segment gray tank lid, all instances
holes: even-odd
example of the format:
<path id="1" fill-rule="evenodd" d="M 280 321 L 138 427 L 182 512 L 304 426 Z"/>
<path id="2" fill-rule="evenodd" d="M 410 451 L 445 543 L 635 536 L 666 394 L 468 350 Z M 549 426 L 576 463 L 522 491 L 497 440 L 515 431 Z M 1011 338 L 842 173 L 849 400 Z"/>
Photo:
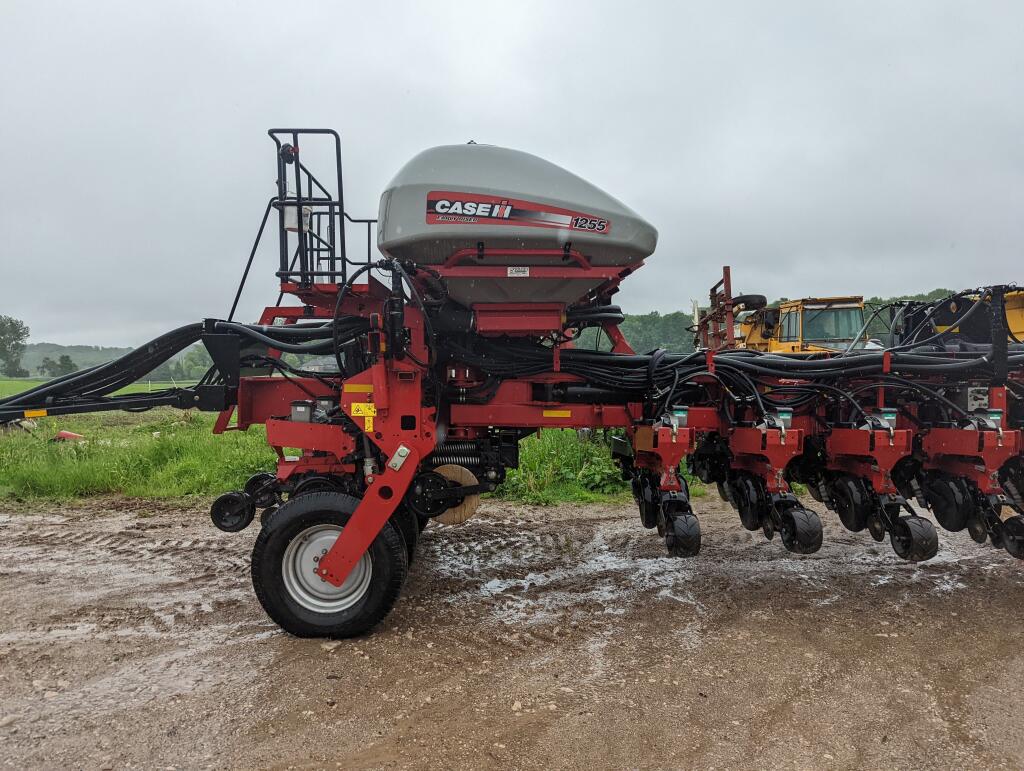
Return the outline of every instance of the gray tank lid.
<path id="1" fill-rule="evenodd" d="M 481 241 L 488 247 L 535 248 L 559 248 L 568 241 L 596 265 L 629 265 L 651 255 L 657 243 L 657 231 L 631 209 L 596 186 L 558 166 L 528 153 L 485 144 L 444 145 L 423 151 L 408 162 L 396 175 L 381 196 L 377 245 L 386 254 L 426 264 L 443 262 L 456 250 L 475 247 Z"/>

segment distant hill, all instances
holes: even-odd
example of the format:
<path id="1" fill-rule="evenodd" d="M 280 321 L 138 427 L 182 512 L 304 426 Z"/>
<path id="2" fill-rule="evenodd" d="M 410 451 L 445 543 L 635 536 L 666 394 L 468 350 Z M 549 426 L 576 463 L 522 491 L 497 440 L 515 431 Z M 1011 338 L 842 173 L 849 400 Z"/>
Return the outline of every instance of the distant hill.
<path id="1" fill-rule="evenodd" d="M 124 355 L 133 350 L 128 347 L 107 347 L 83 345 L 64 345 L 42 342 L 27 344 L 25 352 L 22 357 L 22 366 L 29 371 L 31 375 L 35 375 L 44 358 L 48 357 L 56 361 L 62 355 L 67 354 L 77 366 L 82 369 L 109 361 Z"/>
<path id="2" fill-rule="evenodd" d="M 114 360 L 132 351 L 130 347 L 108 347 L 81 345 L 62 345 L 50 343 L 28 343 L 22 359 L 22 366 L 34 377 L 39 375 L 38 368 L 46 356 L 57 362 L 61 355 L 68 355 L 79 370 Z M 194 344 L 177 354 L 148 375 L 150 379 L 158 380 L 195 381 L 201 377 L 212 363 L 202 344 Z"/>

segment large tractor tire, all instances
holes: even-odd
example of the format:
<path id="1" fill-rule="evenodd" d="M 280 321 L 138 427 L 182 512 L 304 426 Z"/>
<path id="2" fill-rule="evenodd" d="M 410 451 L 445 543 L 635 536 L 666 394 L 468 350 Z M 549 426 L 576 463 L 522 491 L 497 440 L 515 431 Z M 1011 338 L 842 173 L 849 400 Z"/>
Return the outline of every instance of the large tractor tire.
<path id="1" fill-rule="evenodd" d="M 349 638 L 367 632 L 384 618 L 396 602 L 408 571 L 408 549 L 400 530 L 390 520 L 382 529 L 341 587 L 336 587 L 318 577 L 314 571 L 320 559 L 330 549 L 359 503 L 357 498 L 337 492 L 316 492 L 302 495 L 283 504 L 260 531 L 252 552 L 252 579 L 257 597 L 270 618 L 286 631 L 299 637 Z"/>
<path id="2" fill-rule="evenodd" d="M 744 310 L 750 310 L 752 311 L 759 310 L 767 306 L 767 300 L 766 296 L 757 294 L 747 294 L 737 296 L 732 298 L 733 307 L 742 306 Z"/>

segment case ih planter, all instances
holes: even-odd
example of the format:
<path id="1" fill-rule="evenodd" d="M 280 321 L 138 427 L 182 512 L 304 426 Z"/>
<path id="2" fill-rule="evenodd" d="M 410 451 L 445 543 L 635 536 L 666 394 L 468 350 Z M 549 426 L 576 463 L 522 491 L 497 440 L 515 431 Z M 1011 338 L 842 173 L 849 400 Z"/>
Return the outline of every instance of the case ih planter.
<path id="1" fill-rule="evenodd" d="M 684 353 L 632 351 L 617 326 L 624 316 L 611 298 L 656 247 L 657 231 L 630 209 L 574 175 L 525 153 L 475 144 L 428 149 L 402 168 L 381 198 L 376 259 L 369 253 L 373 220 L 352 219 L 344 210 L 340 138 L 329 130 L 274 129 L 278 192 L 268 204 L 242 283 L 272 214 L 277 216 L 280 291 L 298 298 L 300 305 L 267 307 L 257 325 L 212 318 L 171 332 L 117 361 L 69 375 L 0 402 L 0 419 L 169 405 L 219 411 L 216 433 L 264 425 L 278 465 L 215 501 L 211 518 L 221 530 L 241 531 L 262 511 L 251 564 L 254 588 L 267 613 L 289 633 L 306 636 L 349 636 L 368 631 L 386 615 L 399 595 L 421 530 L 432 517 L 454 524 L 472 516 L 481 494 L 495 489 L 518 460 L 518 440 L 542 428 L 617 429 L 612 451 L 633 489 L 643 526 L 657 529 L 672 557 L 696 557 L 703 537 L 681 471 L 684 465 L 734 505 L 743 524 L 797 554 L 813 553 L 822 545 L 822 522 L 793 495 L 790 484 L 800 481 L 850 529 L 889 539 L 897 556 L 914 561 L 932 558 L 939 547 L 935 527 L 915 511 L 930 508 L 939 524 L 1024 557 L 1021 385 L 1024 349 L 1007 337 L 1002 286 L 975 291 L 971 322 L 986 320 L 987 339 L 947 343 L 958 326 L 935 332 L 927 309 L 914 308 L 920 321 L 889 349 L 782 354 L 726 346 Z M 110 395 L 199 339 L 216 364 L 197 386 L 148 394 Z M 330 189 L 302 162 L 308 146 L 327 140 L 334 157 Z M 725 286 L 721 313 L 709 315 L 719 341 L 731 341 L 732 301 Z M 366 227 L 366 259 L 352 259 L 345 226 Z M 605 350 L 578 349 L 573 342 L 587 327 L 599 329 Z"/>

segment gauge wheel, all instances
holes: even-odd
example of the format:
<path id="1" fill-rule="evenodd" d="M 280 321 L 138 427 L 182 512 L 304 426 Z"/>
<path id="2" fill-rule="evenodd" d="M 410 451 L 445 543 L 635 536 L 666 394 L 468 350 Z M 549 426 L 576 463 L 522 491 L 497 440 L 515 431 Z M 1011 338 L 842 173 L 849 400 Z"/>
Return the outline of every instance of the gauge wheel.
<path id="1" fill-rule="evenodd" d="M 368 632 L 386 616 L 397 600 L 408 570 L 408 552 L 404 538 L 391 519 L 387 522 L 341 586 L 336 587 L 320 578 L 315 571 L 320 560 L 331 548 L 360 502 L 357 498 L 337 492 L 316 492 L 293 498 L 278 508 L 258 535 L 252 554 L 252 580 L 257 597 L 270 618 L 286 631 L 300 637 L 348 638 Z"/>

